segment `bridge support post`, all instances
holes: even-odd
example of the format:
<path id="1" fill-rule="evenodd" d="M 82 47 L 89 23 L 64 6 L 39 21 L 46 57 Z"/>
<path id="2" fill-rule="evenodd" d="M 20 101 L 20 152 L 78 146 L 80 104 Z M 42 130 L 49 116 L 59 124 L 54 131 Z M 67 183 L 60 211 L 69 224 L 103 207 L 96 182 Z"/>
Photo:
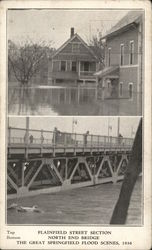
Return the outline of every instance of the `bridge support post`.
<path id="1" fill-rule="evenodd" d="M 98 176 L 96 174 L 94 177 L 94 185 L 97 185 L 99 183 L 98 178 Z"/>
<path id="2" fill-rule="evenodd" d="M 64 182 L 62 184 L 63 190 L 69 189 L 69 186 L 71 186 L 71 180 L 64 180 Z"/>
<path id="3" fill-rule="evenodd" d="M 68 161 L 66 157 L 65 162 L 65 182 L 67 180 L 68 176 L 68 165 L 67 167 Z"/>
<path id="4" fill-rule="evenodd" d="M 112 179 L 113 184 L 116 184 L 118 179 L 117 176 L 118 178 L 117 173 L 118 172 L 113 172 Z"/>
<path id="5" fill-rule="evenodd" d="M 21 176 L 22 174 L 21 179 L 21 186 L 24 187 L 24 171 L 25 163 L 23 161 L 22 166 Z"/>
<path id="6" fill-rule="evenodd" d="M 27 187 L 23 186 L 19 188 L 18 188 L 17 192 L 17 196 L 27 196 L 29 193 L 29 191 Z"/>
<path id="7" fill-rule="evenodd" d="M 26 196 L 29 192 L 28 186 L 27 188 L 25 185 L 25 176 L 24 172 L 25 168 L 25 162 L 22 162 L 21 167 L 21 188 L 20 186 L 17 190 L 17 196 Z"/>

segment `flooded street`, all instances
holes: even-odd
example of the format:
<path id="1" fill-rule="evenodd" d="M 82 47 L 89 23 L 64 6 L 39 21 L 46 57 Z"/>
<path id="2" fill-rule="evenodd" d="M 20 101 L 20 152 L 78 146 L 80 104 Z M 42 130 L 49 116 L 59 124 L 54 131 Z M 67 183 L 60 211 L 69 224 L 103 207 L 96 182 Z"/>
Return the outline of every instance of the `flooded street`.
<path id="1" fill-rule="evenodd" d="M 15 210 L 8 210 L 7 219 L 7 224 L 96 224 L 105 225 L 109 223 L 113 210 L 118 198 L 122 182 L 115 184 L 104 184 L 96 186 L 86 187 L 57 193 L 47 194 L 42 194 L 32 197 L 28 197 L 17 199 L 8 200 L 8 206 L 13 203 L 16 203 L 23 206 L 31 206 L 36 205 L 43 210 L 43 213 L 20 213 Z M 142 225 L 141 216 L 141 195 L 142 181 L 140 176 L 134 189 L 129 208 L 127 221 L 126 225 Z"/>
<path id="2" fill-rule="evenodd" d="M 137 104 L 141 102 L 141 98 L 136 95 L 134 95 L 132 99 L 106 99 L 102 100 L 98 93 L 98 89 L 94 87 L 89 87 L 87 88 L 83 87 L 79 88 L 75 87 L 62 87 L 44 86 L 23 88 L 17 87 L 8 87 L 8 111 L 9 115 L 49 115 L 53 116 L 62 115 L 80 115 L 84 116 L 91 115 L 93 116 L 98 115 L 110 115 L 127 115 L 132 116 L 137 115 L 141 115 L 141 107 Z"/>

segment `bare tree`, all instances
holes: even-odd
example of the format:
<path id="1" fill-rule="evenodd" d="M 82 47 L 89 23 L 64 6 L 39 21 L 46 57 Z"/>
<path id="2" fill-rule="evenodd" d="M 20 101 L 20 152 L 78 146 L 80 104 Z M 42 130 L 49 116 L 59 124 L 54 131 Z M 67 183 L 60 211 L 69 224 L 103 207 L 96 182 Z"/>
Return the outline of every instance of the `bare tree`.
<path id="1" fill-rule="evenodd" d="M 24 86 L 28 85 L 29 82 L 34 75 L 44 66 L 44 62 L 49 55 L 48 55 L 51 49 L 43 42 L 35 43 L 30 42 L 32 41 L 27 41 L 22 45 L 17 45 L 10 41 L 9 40 L 8 47 L 8 74 L 9 76 L 12 71 L 14 75 L 18 82 L 19 82 Z"/>
<path id="2" fill-rule="evenodd" d="M 104 63 L 105 49 L 105 45 L 102 39 L 102 35 L 100 31 L 99 33 L 98 33 L 95 35 L 93 35 L 89 42 L 89 45 L 90 47 L 97 57 L 99 61 L 100 65 L 100 69 L 102 69 L 104 67 Z"/>

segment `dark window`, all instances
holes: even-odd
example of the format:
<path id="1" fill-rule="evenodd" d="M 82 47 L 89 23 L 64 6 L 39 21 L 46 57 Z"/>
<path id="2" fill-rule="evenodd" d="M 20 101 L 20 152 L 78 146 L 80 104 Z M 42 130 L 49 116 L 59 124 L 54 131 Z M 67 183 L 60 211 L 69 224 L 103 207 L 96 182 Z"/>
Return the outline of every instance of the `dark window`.
<path id="1" fill-rule="evenodd" d="M 108 85 L 108 89 L 112 88 L 111 87 L 111 80 L 109 78 L 106 82 Z M 104 86 L 103 85 L 103 87 L 104 87 Z"/>
<path id="2" fill-rule="evenodd" d="M 108 66 L 111 66 L 111 48 L 109 48 L 108 51 Z"/>
<path id="3" fill-rule="evenodd" d="M 110 85 L 111 85 L 109 81 L 108 82 L 108 89 L 110 89 Z"/>
<path id="4" fill-rule="evenodd" d="M 132 98 L 133 96 L 133 84 L 131 83 L 129 83 L 129 98 Z"/>
<path id="5" fill-rule="evenodd" d="M 134 57 L 134 41 L 131 41 L 130 44 L 130 65 L 134 64 L 133 63 Z"/>
<path id="6" fill-rule="evenodd" d="M 72 65 L 71 70 L 74 72 L 76 72 L 76 62 L 74 61 L 72 61 Z"/>
<path id="7" fill-rule="evenodd" d="M 66 61 L 61 61 L 61 71 L 66 71 Z"/>
<path id="8" fill-rule="evenodd" d="M 63 79 L 56 79 L 56 83 L 63 83 Z"/>
<path id="9" fill-rule="evenodd" d="M 120 86 L 118 87 L 120 87 L 119 91 L 119 95 L 122 96 L 123 94 L 123 84 L 124 83 L 120 82 Z"/>
<path id="10" fill-rule="evenodd" d="M 84 71 L 89 71 L 89 62 L 84 62 Z"/>
<path id="11" fill-rule="evenodd" d="M 124 45 L 120 45 L 120 65 L 123 65 L 124 63 Z"/>

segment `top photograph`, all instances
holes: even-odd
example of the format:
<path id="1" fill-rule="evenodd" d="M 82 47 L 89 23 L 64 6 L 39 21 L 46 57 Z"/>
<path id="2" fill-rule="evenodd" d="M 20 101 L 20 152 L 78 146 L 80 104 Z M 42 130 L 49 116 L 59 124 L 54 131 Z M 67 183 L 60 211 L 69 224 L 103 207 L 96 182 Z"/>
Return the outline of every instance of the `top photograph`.
<path id="1" fill-rule="evenodd" d="M 142 103 L 144 84 L 144 45 L 145 41 L 144 26 L 144 11 L 141 10 L 97 9 L 14 9 L 8 9 L 7 14 L 7 92 L 8 115 L 35 116 L 35 115 L 46 116 L 142 116 Z"/>

